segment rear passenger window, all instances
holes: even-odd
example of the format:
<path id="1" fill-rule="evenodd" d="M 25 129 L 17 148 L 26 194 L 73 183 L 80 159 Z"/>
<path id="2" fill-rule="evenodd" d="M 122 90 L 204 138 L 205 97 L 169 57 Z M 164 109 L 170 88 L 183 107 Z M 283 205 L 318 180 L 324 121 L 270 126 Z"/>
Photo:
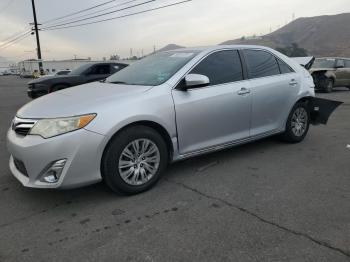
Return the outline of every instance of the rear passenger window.
<path id="1" fill-rule="evenodd" d="M 193 74 L 199 74 L 204 75 L 208 77 L 210 81 L 210 85 L 216 85 L 238 81 L 243 80 L 243 73 L 240 58 L 238 52 L 231 50 L 225 51 L 220 51 L 210 55 L 198 64 L 191 72 Z"/>
<path id="2" fill-rule="evenodd" d="M 279 66 L 278 66 L 276 58 L 268 52 L 259 50 L 244 50 L 244 52 L 248 69 L 248 72 L 249 78 L 257 78 L 271 76 L 280 74 Z"/>
<path id="3" fill-rule="evenodd" d="M 336 67 L 338 68 L 345 67 L 345 61 L 340 59 L 338 59 L 336 63 Z"/>
<path id="4" fill-rule="evenodd" d="M 350 60 L 345 60 L 345 68 L 350 68 Z"/>
<path id="5" fill-rule="evenodd" d="M 294 70 L 289 67 L 286 63 L 279 59 L 277 59 L 281 74 L 285 74 L 294 72 Z"/>

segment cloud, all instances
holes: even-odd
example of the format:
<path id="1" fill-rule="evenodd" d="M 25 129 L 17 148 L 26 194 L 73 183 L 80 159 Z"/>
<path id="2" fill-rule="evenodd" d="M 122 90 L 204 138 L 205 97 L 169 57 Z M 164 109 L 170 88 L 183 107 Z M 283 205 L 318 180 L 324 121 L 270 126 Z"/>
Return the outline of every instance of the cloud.
<path id="1" fill-rule="evenodd" d="M 153 51 L 153 44 L 160 48 L 169 43 L 174 43 L 189 46 L 217 44 L 226 40 L 240 37 L 244 35 L 265 34 L 269 32 L 270 28 L 274 29 L 290 21 L 294 12 L 297 17 L 340 13 L 350 11 L 349 0 L 319 0 L 318 2 L 301 0 L 267 0 L 263 1 L 249 0 L 193 0 L 192 2 L 179 6 L 148 13 L 84 27 L 41 32 L 41 40 L 44 58 L 54 59 L 69 58 L 75 55 L 83 57 L 89 56 L 95 58 L 107 57 L 114 52 L 126 57 L 132 47 L 135 54 L 143 49 L 145 53 Z M 5 30 L 0 31 L 0 39 L 6 38 L 9 34 L 20 30 L 32 21 L 32 13 L 30 1 L 15 1 L 5 14 L 0 16 L 0 22 Z M 103 2 L 102 0 L 92 0 L 76 1 L 66 0 L 54 1 L 36 0 L 39 22 L 76 11 Z M 15 57 L 28 56 L 25 51 L 32 50 L 35 56 L 35 37 L 30 37 L 22 42 L 7 49 L 5 53 L 0 49 L 0 56 L 6 57 L 11 56 Z M 177 1 L 177 0 L 158 0 L 146 6 L 156 6 Z M 111 14 L 108 18 L 145 9 L 145 7 L 140 7 L 134 10 L 127 10 L 123 12 Z"/>

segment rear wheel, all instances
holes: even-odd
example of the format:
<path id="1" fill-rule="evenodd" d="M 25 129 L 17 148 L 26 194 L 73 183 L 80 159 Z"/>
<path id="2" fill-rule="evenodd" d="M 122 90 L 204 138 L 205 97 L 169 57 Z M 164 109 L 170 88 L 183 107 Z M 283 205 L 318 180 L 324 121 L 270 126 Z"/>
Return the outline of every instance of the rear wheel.
<path id="1" fill-rule="evenodd" d="M 293 108 L 291 111 L 286 124 L 286 130 L 282 135 L 282 139 L 287 142 L 292 143 L 298 143 L 304 140 L 304 139 L 308 132 L 310 123 L 310 114 L 309 109 L 307 103 L 302 102 L 298 102 Z"/>
<path id="2" fill-rule="evenodd" d="M 160 178 L 168 163 L 168 151 L 166 143 L 160 134 L 151 128 L 144 126 L 133 126 L 122 131 L 114 137 L 105 151 L 102 163 L 102 173 L 105 183 L 114 191 L 118 193 L 129 194 L 136 194 L 147 190 L 154 186 Z"/>
<path id="3" fill-rule="evenodd" d="M 334 80 L 330 78 L 328 78 L 325 83 L 325 89 L 324 89 L 326 93 L 331 93 L 333 90 L 334 84 Z"/>

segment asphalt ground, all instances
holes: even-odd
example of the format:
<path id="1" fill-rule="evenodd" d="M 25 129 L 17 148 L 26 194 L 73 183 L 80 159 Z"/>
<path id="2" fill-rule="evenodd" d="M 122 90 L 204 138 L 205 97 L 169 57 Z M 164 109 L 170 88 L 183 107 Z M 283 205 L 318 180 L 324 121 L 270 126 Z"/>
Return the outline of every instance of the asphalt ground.
<path id="1" fill-rule="evenodd" d="M 11 174 L 8 167 L 9 155 L 6 150 L 6 132 L 17 110 L 29 100 L 26 96 L 26 80 L 14 76 L 0 76 L 0 261 L 260 261 L 311 261 L 324 262 L 350 261 L 350 149 L 346 147 L 350 142 L 350 90 L 340 89 L 331 94 L 318 94 L 318 96 L 345 102 L 332 116 L 327 126 L 312 127 L 305 141 L 299 144 L 285 144 L 272 138 L 181 162 L 171 165 L 159 184 L 150 191 L 136 196 L 122 197 L 114 194 L 101 183 L 89 187 L 66 191 L 39 190 L 24 188 Z"/>

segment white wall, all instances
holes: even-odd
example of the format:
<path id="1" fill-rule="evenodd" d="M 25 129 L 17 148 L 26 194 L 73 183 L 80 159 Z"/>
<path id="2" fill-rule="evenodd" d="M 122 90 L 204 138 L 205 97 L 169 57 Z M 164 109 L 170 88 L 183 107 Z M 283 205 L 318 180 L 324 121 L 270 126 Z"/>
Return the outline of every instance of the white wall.
<path id="1" fill-rule="evenodd" d="M 67 69 L 72 70 L 82 65 L 89 63 L 95 62 L 97 61 L 85 60 L 68 60 L 66 61 L 43 61 L 43 68 L 46 73 L 47 68 L 48 70 L 49 68 L 49 73 L 53 73 L 52 69 L 55 69 L 56 72 L 60 70 L 64 70 Z M 38 61 L 23 61 L 18 63 L 18 65 L 20 72 L 24 72 L 33 73 L 35 69 L 36 70 L 39 71 L 39 68 Z"/>

